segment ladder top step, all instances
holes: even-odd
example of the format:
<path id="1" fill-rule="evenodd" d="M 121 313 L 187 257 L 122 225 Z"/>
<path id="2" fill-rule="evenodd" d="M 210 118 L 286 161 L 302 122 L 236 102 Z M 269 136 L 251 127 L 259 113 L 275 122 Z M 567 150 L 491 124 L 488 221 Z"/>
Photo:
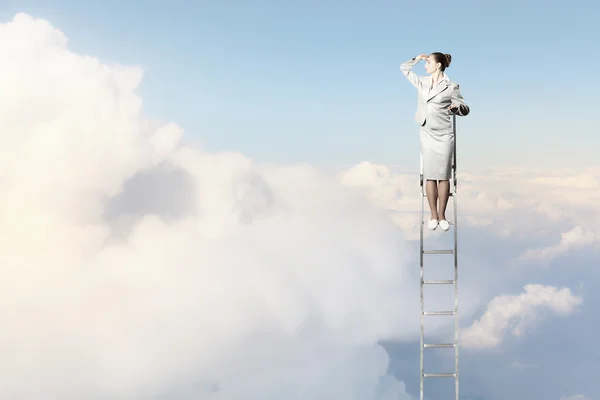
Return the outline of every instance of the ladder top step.
<path id="1" fill-rule="evenodd" d="M 422 283 L 425 284 L 454 284 L 455 282 L 455 280 L 423 280 Z"/>
<path id="2" fill-rule="evenodd" d="M 442 250 L 423 250 L 423 254 L 454 254 L 454 250 L 450 249 L 446 249 Z"/>
<path id="3" fill-rule="evenodd" d="M 455 348 L 457 344 L 453 343 L 442 343 L 440 344 L 423 344 L 423 347 L 426 348 Z"/>
<path id="4" fill-rule="evenodd" d="M 453 310 L 451 311 L 427 311 L 423 312 L 423 315 L 425 316 L 429 316 L 448 315 L 455 315 L 455 311 Z"/>
<path id="5" fill-rule="evenodd" d="M 454 373 L 425 373 L 424 372 L 423 377 L 427 378 L 428 377 L 456 377 L 456 374 Z"/>

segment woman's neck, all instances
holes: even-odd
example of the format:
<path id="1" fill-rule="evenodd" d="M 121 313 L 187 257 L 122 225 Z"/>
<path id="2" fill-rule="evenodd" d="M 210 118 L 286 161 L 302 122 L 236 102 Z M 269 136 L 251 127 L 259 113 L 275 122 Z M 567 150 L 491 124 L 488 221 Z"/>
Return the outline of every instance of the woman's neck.
<path id="1" fill-rule="evenodd" d="M 432 78 L 433 84 L 437 84 L 441 79 L 443 75 L 443 74 L 440 70 L 433 72 L 431 76 L 432 76 Z"/>

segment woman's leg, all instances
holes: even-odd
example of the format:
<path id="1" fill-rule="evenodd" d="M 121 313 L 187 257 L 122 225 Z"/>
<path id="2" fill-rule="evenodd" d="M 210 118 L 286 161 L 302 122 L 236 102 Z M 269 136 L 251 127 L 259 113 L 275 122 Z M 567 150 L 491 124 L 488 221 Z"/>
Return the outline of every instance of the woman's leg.
<path id="1" fill-rule="evenodd" d="M 431 214 L 431 219 L 438 219 L 437 205 L 438 195 L 438 190 L 437 181 L 433 180 L 427 180 L 426 185 L 426 192 L 429 205 Z"/>
<path id="2" fill-rule="evenodd" d="M 440 180 L 438 184 L 439 198 L 439 211 L 438 215 L 440 220 L 446 220 L 445 213 L 449 197 L 449 188 L 450 190 L 449 180 Z"/>

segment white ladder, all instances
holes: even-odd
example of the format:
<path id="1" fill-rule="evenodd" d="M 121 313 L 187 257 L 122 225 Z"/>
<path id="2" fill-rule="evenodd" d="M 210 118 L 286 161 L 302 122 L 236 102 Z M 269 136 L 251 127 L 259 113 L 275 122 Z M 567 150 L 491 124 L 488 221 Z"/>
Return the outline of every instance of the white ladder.
<path id="1" fill-rule="evenodd" d="M 456 171 L 456 114 L 453 114 L 453 124 L 454 142 L 451 179 L 453 183 L 453 190 L 450 190 L 449 200 L 452 199 L 454 216 L 452 221 L 449 221 L 454 230 L 454 249 L 424 250 L 424 244 L 423 235 L 424 225 L 428 222 L 424 219 L 426 195 L 423 177 L 423 161 L 421 156 L 420 176 L 421 198 L 420 250 L 420 303 L 421 307 L 420 324 L 420 400 L 424 400 L 424 382 L 425 378 L 434 378 L 447 377 L 454 378 L 455 382 L 455 400 L 459 400 L 458 346 L 458 334 L 459 330 L 458 313 L 458 264 L 457 241 L 457 213 L 456 190 L 457 186 Z M 424 343 L 424 317 L 429 316 L 442 316 L 445 315 L 454 315 L 454 342 L 450 343 Z M 424 311 L 424 285 L 454 285 L 454 304 L 452 309 L 436 311 Z M 424 280 L 424 255 L 454 255 L 454 279 L 450 280 Z M 425 373 L 424 366 L 424 350 L 433 348 L 454 348 L 455 371 L 444 373 Z"/>

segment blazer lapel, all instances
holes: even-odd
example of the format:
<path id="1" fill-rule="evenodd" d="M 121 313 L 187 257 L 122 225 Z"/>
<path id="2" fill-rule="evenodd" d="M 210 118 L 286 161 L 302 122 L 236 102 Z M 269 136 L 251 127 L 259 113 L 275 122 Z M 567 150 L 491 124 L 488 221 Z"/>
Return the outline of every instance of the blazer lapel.
<path id="1" fill-rule="evenodd" d="M 427 102 L 449 87 L 449 80 L 444 79 L 444 80 L 440 82 L 439 83 L 429 90 L 429 94 L 426 99 Z M 427 81 L 427 85 L 430 85 L 427 87 L 431 87 L 431 76 Z"/>

